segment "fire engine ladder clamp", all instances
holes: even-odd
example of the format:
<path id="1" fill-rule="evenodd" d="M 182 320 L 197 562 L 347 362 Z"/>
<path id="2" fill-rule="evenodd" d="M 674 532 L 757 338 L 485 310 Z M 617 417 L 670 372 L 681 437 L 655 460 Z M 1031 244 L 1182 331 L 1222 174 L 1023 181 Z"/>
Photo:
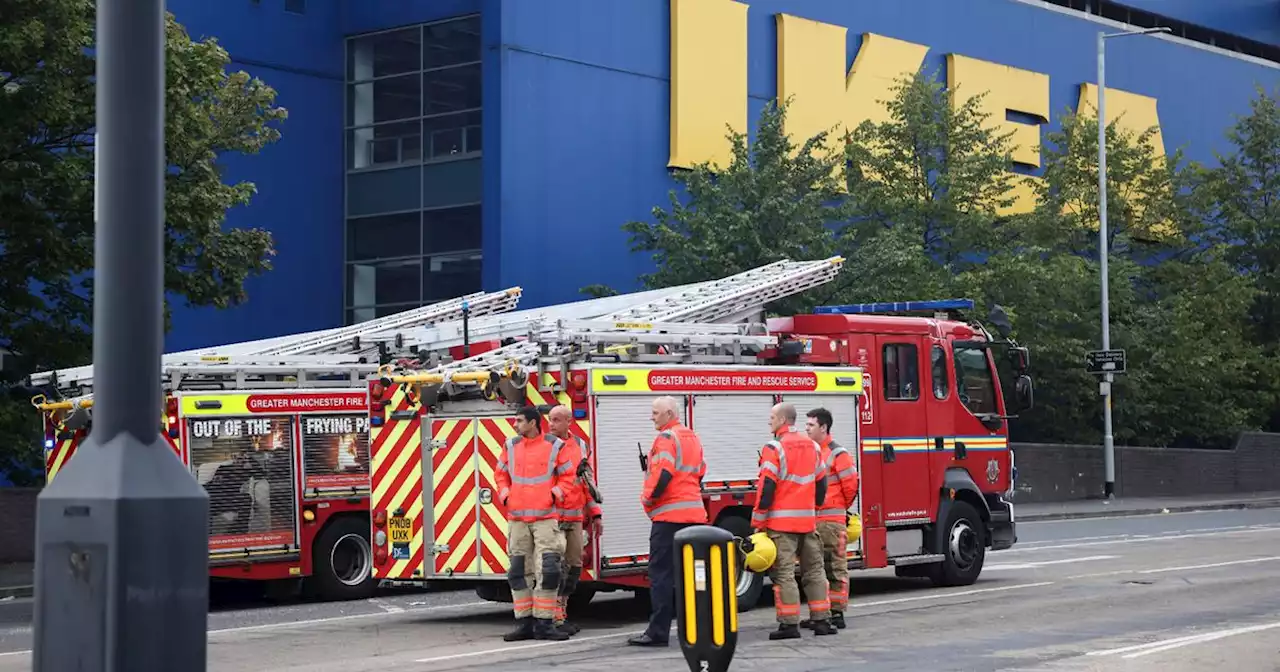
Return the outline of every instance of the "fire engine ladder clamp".
<path id="1" fill-rule="evenodd" d="M 527 339 L 476 356 L 437 366 L 413 375 L 390 375 L 388 366 L 381 373 L 395 383 L 415 385 L 461 384 L 494 384 L 497 377 L 523 378 L 526 370 L 536 365 L 541 374 L 554 364 L 564 370 L 570 361 L 593 356 L 587 351 L 594 346 L 595 356 L 610 355 L 617 361 L 655 361 L 671 363 L 710 362 L 749 362 L 755 358 L 742 352 L 744 347 L 763 348 L 776 344 L 775 336 L 749 334 L 750 325 L 735 321 L 758 315 L 768 303 L 825 283 L 837 277 L 844 260 L 838 257 L 806 262 L 780 261 L 713 282 L 702 283 L 668 296 L 588 320 L 557 320 L 553 323 L 535 323 Z M 668 346 L 666 355 L 643 352 L 641 346 Z"/>

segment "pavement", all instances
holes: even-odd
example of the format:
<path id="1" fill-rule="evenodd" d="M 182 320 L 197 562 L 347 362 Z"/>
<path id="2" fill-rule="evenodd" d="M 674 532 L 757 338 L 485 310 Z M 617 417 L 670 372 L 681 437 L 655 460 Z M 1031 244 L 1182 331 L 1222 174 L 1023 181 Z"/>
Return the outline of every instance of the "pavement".
<path id="1" fill-rule="evenodd" d="M 1229 495 L 1171 498 L 1091 499 L 1052 503 L 1015 504 L 1016 519 L 1021 522 L 1090 518 L 1102 516 L 1127 516 L 1238 509 L 1280 508 L 1280 491 Z M 33 565 L 29 563 L 0 564 L 0 601 L 29 597 L 33 594 Z"/>
<path id="2" fill-rule="evenodd" d="M 1019 542 L 1013 549 L 988 554 L 985 570 L 975 585 L 937 590 L 924 581 L 896 578 L 890 569 L 854 573 L 848 629 L 835 636 L 770 643 L 766 633 L 776 627 L 768 599 L 739 619 L 739 637 L 732 672 L 772 671 L 837 672 L 855 668 L 875 672 L 934 670 L 1045 672 L 1189 672 L 1229 664 L 1235 672 L 1276 672 L 1280 666 L 1280 508 L 1174 511 L 1170 514 L 1092 517 L 1028 521 L 1020 515 Z M 442 671 L 456 670 L 593 672 L 611 666 L 650 670 L 687 670 L 676 641 L 665 651 L 625 647 L 625 638 L 642 630 L 648 607 L 624 593 L 602 595 L 574 618 L 585 628 L 569 642 L 504 643 L 500 635 L 512 626 L 510 606 L 478 601 L 469 590 L 389 594 L 358 602 L 274 604 L 220 609 L 209 614 L 209 671 L 303 672 Z M 30 599 L 0 603 L 0 672 L 31 669 Z"/>

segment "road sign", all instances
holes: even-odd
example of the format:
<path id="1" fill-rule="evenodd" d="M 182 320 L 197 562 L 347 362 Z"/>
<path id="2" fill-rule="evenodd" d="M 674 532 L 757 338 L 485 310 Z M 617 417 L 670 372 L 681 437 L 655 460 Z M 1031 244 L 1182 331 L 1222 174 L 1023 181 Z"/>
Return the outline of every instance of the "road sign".
<path id="1" fill-rule="evenodd" d="M 1086 354 L 1086 368 L 1089 373 L 1099 375 L 1110 373 L 1114 374 L 1126 372 L 1126 352 L 1122 349 L 1091 351 Z"/>

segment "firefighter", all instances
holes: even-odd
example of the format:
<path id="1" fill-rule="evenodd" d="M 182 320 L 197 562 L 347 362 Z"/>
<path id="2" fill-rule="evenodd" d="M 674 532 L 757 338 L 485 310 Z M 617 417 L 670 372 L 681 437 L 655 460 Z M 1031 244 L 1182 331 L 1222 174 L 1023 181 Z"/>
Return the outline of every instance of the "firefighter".
<path id="1" fill-rule="evenodd" d="M 807 413 L 806 435 L 822 447 L 821 457 L 828 469 L 826 498 L 817 512 L 817 529 L 822 542 L 831 606 L 831 623 L 838 629 L 845 629 L 844 613 L 847 609 L 849 597 L 849 576 L 847 556 L 849 512 L 858 495 L 859 478 L 853 456 L 846 448 L 832 439 L 830 432 L 833 423 L 831 414 L 826 408 L 814 408 Z M 812 627 L 812 621 L 801 622 L 802 627 Z"/>
<path id="2" fill-rule="evenodd" d="M 752 517 L 752 529 L 765 531 L 777 547 L 777 558 L 770 571 L 774 589 L 775 607 L 779 628 L 768 636 L 772 640 L 800 638 L 800 597 L 795 575 L 794 562 L 798 554 L 809 614 L 816 635 L 830 635 L 839 632 L 829 621 L 828 587 L 824 571 L 822 545 L 818 535 L 816 513 L 827 494 L 827 468 L 822 459 L 820 445 L 795 429 L 796 411 L 793 405 L 781 402 L 771 409 L 769 424 L 775 438 L 761 449 L 758 498 Z"/>
<path id="3" fill-rule="evenodd" d="M 666 647 L 675 613 L 675 579 L 674 536 L 680 530 L 693 525 L 707 524 L 708 518 L 702 495 L 701 481 L 706 472 L 702 445 L 697 435 L 679 422 L 680 401 L 668 396 L 655 399 L 652 405 L 651 420 L 658 433 L 651 447 L 647 460 L 642 460 L 647 472 L 641 495 L 641 503 L 652 522 L 651 526 L 648 570 L 650 579 L 651 615 L 645 632 L 628 640 L 630 645 Z"/>
<path id="4" fill-rule="evenodd" d="M 503 637 L 507 642 L 534 639 L 562 641 L 570 637 L 553 626 L 558 600 L 557 593 L 562 581 L 562 564 L 565 551 L 565 536 L 559 528 L 559 512 L 573 483 L 576 464 L 569 461 L 569 453 L 564 442 L 553 435 L 541 433 L 541 417 L 536 409 L 527 406 L 516 413 L 515 424 L 518 435 L 508 439 L 503 446 L 495 472 L 499 503 L 504 507 L 509 524 L 508 539 L 509 568 L 508 579 L 512 590 L 514 614 L 519 626 Z"/>
<path id="5" fill-rule="evenodd" d="M 560 528 L 564 531 L 566 543 L 564 558 L 564 577 L 559 588 L 559 599 L 554 621 L 557 629 L 570 635 L 576 634 L 581 628 L 567 621 L 568 599 L 576 589 L 583 569 L 584 533 L 584 520 L 590 523 L 598 536 L 602 532 L 601 507 L 591 494 L 595 488 L 589 466 L 589 447 L 586 441 L 570 433 L 572 414 L 568 408 L 558 404 L 547 414 L 550 433 L 566 443 L 565 451 L 574 466 L 574 483 L 568 490 L 560 511 Z"/>

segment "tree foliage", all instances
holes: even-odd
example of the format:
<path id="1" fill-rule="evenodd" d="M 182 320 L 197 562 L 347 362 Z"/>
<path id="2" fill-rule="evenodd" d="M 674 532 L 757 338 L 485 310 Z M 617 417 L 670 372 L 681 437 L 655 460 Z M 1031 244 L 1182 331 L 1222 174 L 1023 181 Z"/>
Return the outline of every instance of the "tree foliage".
<path id="1" fill-rule="evenodd" d="M 996 302 L 1011 312 L 1017 338 L 1032 347 L 1038 406 L 1012 425 L 1018 440 L 1101 442 L 1102 413 L 1097 378 L 1084 371 L 1084 354 L 1101 345 L 1097 117 L 1086 114 L 1061 114 L 1057 130 L 1046 132 L 1033 212 L 1003 216 L 1014 195 L 1010 137 L 995 130 L 979 104 L 985 92 L 950 92 L 934 77 L 919 73 L 897 82 L 885 121 L 864 123 L 845 135 L 843 183 L 832 185 L 828 132 L 794 147 L 782 131 L 786 105 L 770 106 L 760 118 L 754 143 L 735 133 L 733 165 L 717 173 L 707 165 L 675 177 L 686 189 L 672 193 L 669 209 L 654 209 L 654 223 L 629 222 L 634 249 L 652 253 L 659 269 L 643 279 L 649 288 L 720 277 L 786 256 L 799 259 L 837 252 L 847 259 L 843 277 L 827 286 L 823 302 L 891 301 L 956 296 L 974 297 L 981 311 Z M 1260 92 L 1250 111 L 1226 133 L 1236 150 L 1209 167 L 1186 162 L 1179 150 L 1163 156 L 1153 145 L 1154 128 L 1132 133 L 1112 122 L 1105 130 L 1108 153 L 1108 270 L 1111 344 L 1128 352 L 1128 374 L 1117 376 L 1113 392 L 1117 442 L 1151 445 L 1222 446 L 1243 429 L 1280 428 L 1276 403 L 1280 366 L 1280 111 L 1276 98 Z"/>
<path id="2" fill-rule="evenodd" d="M 17 366 L 5 372 L 10 379 L 35 371 L 84 364 L 91 356 L 95 92 L 94 80 L 95 4 L 92 0 L 1 0 L 0 25 L 0 346 L 17 356 Z M 224 153 L 254 154 L 280 137 L 276 126 L 288 116 L 284 109 L 275 105 L 275 90 L 243 72 L 226 72 L 231 58 L 214 40 L 193 41 L 171 14 L 166 16 L 165 147 L 169 170 L 165 178 L 166 193 L 165 290 L 190 306 L 227 307 L 245 301 L 244 280 L 270 269 L 273 239 L 265 229 L 224 229 L 226 210 L 249 203 L 256 189 L 251 182 L 225 183 L 217 158 Z M 25 406 L 31 429 L 20 437 L 7 432 L 13 422 L 0 427 L 0 459 L 39 463 L 29 452 L 19 457 L 12 452 L 38 446 L 29 433 L 39 426 L 39 417 Z M 0 419 L 9 417 L 8 409 L 0 409 Z"/>

